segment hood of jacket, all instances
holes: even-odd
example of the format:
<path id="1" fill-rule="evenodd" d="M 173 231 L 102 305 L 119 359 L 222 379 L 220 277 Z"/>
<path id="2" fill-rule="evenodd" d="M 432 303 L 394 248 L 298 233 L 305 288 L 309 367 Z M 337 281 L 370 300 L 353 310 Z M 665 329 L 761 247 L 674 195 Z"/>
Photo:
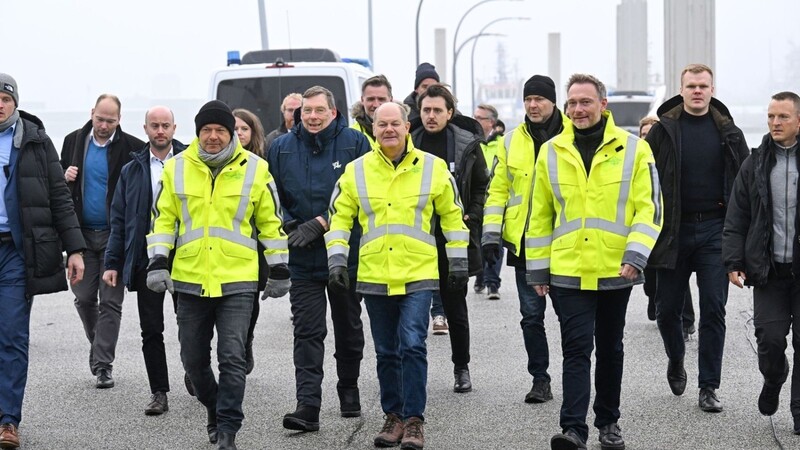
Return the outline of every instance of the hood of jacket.
<path id="1" fill-rule="evenodd" d="M 674 120 L 678 120 L 683 110 L 683 97 L 680 95 L 676 95 L 665 102 L 658 108 L 657 113 L 660 119 L 666 118 Z M 720 129 L 729 126 L 734 125 L 734 121 L 726 105 L 713 96 L 710 102 L 709 108 L 714 118 Z"/>

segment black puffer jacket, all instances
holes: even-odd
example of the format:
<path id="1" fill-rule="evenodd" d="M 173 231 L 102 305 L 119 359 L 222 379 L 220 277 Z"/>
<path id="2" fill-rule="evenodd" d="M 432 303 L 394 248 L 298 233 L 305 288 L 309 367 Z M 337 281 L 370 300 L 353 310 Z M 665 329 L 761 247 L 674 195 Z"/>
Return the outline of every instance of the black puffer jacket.
<path id="1" fill-rule="evenodd" d="M 772 236 L 773 230 L 773 216 L 770 186 L 770 174 L 776 163 L 775 155 L 770 149 L 773 144 L 771 136 L 767 134 L 758 148 L 745 160 L 735 181 L 728 208 L 722 238 L 722 256 L 727 272 L 741 271 L 746 274 L 745 284 L 753 286 L 762 286 L 766 283 L 773 260 Z M 796 236 L 792 239 L 793 247 L 792 272 L 800 275 L 800 244 Z M 799 221 L 797 215 L 795 219 L 795 228 L 799 230 L 798 225 Z M 800 166 L 800 152 L 797 152 L 798 166 Z"/>
<path id="2" fill-rule="evenodd" d="M 26 274 L 26 295 L 29 299 L 35 295 L 63 291 L 68 289 L 61 248 L 70 255 L 85 249 L 85 244 L 73 206 L 56 151 L 41 122 L 37 117 L 20 110 L 21 138 L 17 151 L 12 151 L 9 174 L 9 186 L 16 187 L 16 195 L 8 195 L 12 192 L 8 188 L 5 194 L 6 206 L 9 213 L 9 223 L 16 247 L 24 255 Z M 15 132 L 15 137 L 20 132 L 19 127 Z"/>
<path id="3" fill-rule="evenodd" d="M 68 183 L 78 219 L 82 221 L 83 197 L 83 185 L 84 163 L 86 148 L 86 139 L 92 131 L 92 124 L 91 120 L 80 129 L 76 130 L 65 137 L 61 153 L 61 166 L 64 171 L 70 166 L 78 166 L 78 174 L 75 181 Z M 110 224 L 111 204 L 117 183 L 123 166 L 131 161 L 131 153 L 140 150 L 145 144 L 142 140 L 123 132 L 119 125 L 108 147 L 107 153 L 108 165 L 108 182 L 106 198 L 106 210 L 109 215 L 108 219 Z"/>
<path id="4" fill-rule="evenodd" d="M 648 269 L 675 269 L 678 257 L 678 240 L 681 218 L 681 172 L 680 127 L 678 121 L 683 111 L 683 98 L 678 95 L 665 102 L 658 110 L 659 122 L 653 125 L 646 138 L 652 149 L 656 162 L 663 195 L 664 221 L 662 230 L 648 260 Z M 711 98 L 710 111 L 719 131 L 724 155 L 724 192 L 729 196 L 739 169 L 749 152 L 743 133 L 735 124 L 727 108 L 717 98 Z"/>
<path id="5" fill-rule="evenodd" d="M 483 264 L 480 249 L 480 238 L 482 233 L 483 211 L 489 179 L 486 163 L 481 147 L 482 139 L 482 130 L 479 124 L 474 119 L 459 114 L 455 114 L 445 130 L 448 134 L 447 139 L 448 147 L 447 151 L 448 159 L 452 154 L 455 170 L 454 175 L 465 212 L 471 218 L 466 223 L 470 232 L 470 238 L 468 249 L 469 273 L 474 276 L 483 271 Z M 427 151 L 419 146 L 424 132 L 421 122 L 418 120 L 412 123 L 411 137 L 415 147 Z M 440 229 L 437 228 L 437 244 L 443 246 L 445 241 Z"/>

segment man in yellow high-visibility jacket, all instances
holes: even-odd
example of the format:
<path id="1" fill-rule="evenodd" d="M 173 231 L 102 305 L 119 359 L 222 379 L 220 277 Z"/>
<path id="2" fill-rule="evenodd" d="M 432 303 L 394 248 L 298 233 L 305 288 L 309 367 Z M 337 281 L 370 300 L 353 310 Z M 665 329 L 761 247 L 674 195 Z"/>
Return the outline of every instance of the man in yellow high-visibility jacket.
<path id="1" fill-rule="evenodd" d="M 593 409 L 602 449 L 623 449 L 625 444 L 618 424 L 621 386 L 624 360 L 623 341 L 626 310 L 632 286 L 644 282 L 642 273 L 662 226 L 661 196 L 655 161 L 647 143 L 616 126 L 607 105 L 605 85 L 593 76 L 575 73 L 568 81 L 568 114 L 573 122 L 562 133 L 546 143 L 537 162 L 530 221 L 526 236 L 527 280 L 541 296 L 550 290 L 560 318 L 563 359 L 563 399 L 560 421 L 562 432 L 551 439 L 552 449 L 585 449 L 588 432 L 586 421 L 590 395 L 591 352 L 596 344 L 595 400 Z"/>
<path id="2" fill-rule="evenodd" d="M 151 233 L 147 237 L 149 262 L 147 285 L 154 292 L 177 292 L 177 318 L 182 361 L 199 401 L 207 408 L 209 441 L 218 443 L 220 448 L 235 448 L 235 436 L 241 426 L 243 415 L 241 408 L 245 385 L 245 343 L 252 310 L 253 296 L 258 290 L 258 262 L 257 239 L 266 248 L 264 255 L 271 269 L 263 298 L 284 296 L 289 288 L 287 239 L 281 228 L 280 204 L 266 160 L 244 150 L 234 135 L 235 118 L 227 104 L 214 100 L 203 106 L 195 118 L 197 137 L 187 149 L 166 162 L 157 192 Z M 217 331 L 217 355 L 220 375 L 218 384 L 211 367 L 209 349 L 215 326 Z M 175 255 L 171 275 L 167 268 L 167 256 L 174 247 Z"/>
<path id="3" fill-rule="evenodd" d="M 547 297 L 537 295 L 534 289 L 526 283 L 525 248 L 524 234 L 528 221 L 533 184 L 535 162 L 542 152 L 544 142 L 561 133 L 569 121 L 556 106 L 555 83 L 549 77 L 537 74 L 530 77 L 525 83 L 523 89 L 523 101 L 526 113 L 522 123 L 506 134 L 503 140 L 504 146 L 499 149 L 493 171 L 484 210 L 482 246 L 484 260 L 489 266 L 502 264 L 502 246 L 508 249 L 507 265 L 514 267 L 516 284 L 522 318 L 520 322 L 527 358 L 527 370 L 533 379 L 531 388 L 524 397 L 525 403 L 543 403 L 553 399 L 550 383 L 548 343 L 544 323 Z M 486 281 L 491 296 L 493 287 Z"/>
<path id="4" fill-rule="evenodd" d="M 467 251 L 469 232 L 463 220 L 464 213 L 454 179 L 443 160 L 414 148 L 408 134 L 410 125 L 405 107 L 391 102 L 380 106 L 376 111 L 373 129 L 379 146 L 370 153 L 348 164 L 337 184 L 331 199 L 330 229 L 325 236 L 328 252 L 329 286 L 342 291 L 349 288 L 347 265 L 350 231 L 356 219 L 364 230 L 360 243 L 356 290 L 363 295 L 371 323 L 371 329 L 375 347 L 382 408 L 386 416 L 386 423 L 374 441 L 376 446 L 392 446 L 402 442 L 403 448 L 423 448 L 423 430 L 427 377 L 426 341 L 432 293 L 440 287 L 434 221 L 438 220 L 447 242 L 445 248 L 449 263 L 448 287 L 453 290 L 464 289 L 468 281 L 468 262 Z"/>

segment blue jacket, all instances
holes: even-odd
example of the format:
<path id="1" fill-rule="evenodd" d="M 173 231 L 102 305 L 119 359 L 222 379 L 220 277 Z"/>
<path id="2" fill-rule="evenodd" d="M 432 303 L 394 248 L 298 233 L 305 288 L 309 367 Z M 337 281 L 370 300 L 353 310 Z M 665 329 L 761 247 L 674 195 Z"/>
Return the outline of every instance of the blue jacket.
<path id="1" fill-rule="evenodd" d="M 370 151 L 369 143 L 363 134 L 349 127 L 346 118 L 337 111 L 337 116 L 328 127 L 315 135 L 308 132 L 299 119 L 288 133 L 274 140 L 268 151 L 269 168 L 275 180 L 281 203 L 285 223 L 295 220 L 300 224 L 320 215 L 327 220 L 329 204 L 336 182 L 342 174 L 346 165 Z M 289 247 L 289 266 L 292 279 L 311 280 L 328 280 L 328 264 L 324 238 L 320 237 L 305 248 Z M 351 251 L 348 263 L 351 278 L 355 278 L 359 252 Z M 358 249 L 361 232 L 359 228 L 352 231 L 350 242 L 351 248 Z"/>
<path id="2" fill-rule="evenodd" d="M 152 206 L 152 191 L 150 165 L 150 146 L 148 142 L 142 149 L 130 153 L 132 160 L 123 166 L 113 197 L 110 212 L 110 233 L 105 256 L 105 270 L 115 270 L 122 275 L 122 281 L 129 291 L 134 291 L 133 278 L 137 272 L 146 268 L 148 263 L 146 237 L 149 231 Z M 173 139 L 173 156 L 186 149 L 186 145 Z"/>

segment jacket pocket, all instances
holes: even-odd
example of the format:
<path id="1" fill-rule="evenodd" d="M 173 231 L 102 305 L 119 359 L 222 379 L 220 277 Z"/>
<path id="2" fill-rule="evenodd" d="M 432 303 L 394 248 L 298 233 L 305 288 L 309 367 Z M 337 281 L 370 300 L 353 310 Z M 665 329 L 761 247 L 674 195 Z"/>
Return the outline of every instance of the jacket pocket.
<path id="1" fill-rule="evenodd" d="M 64 261 L 62 255 L 60 240 L 54 228 L 48 227 L 32 227 L 32 233 L 34 244 L 33 254 L 34 258 L 34 277 L 47 277 L 64 270 Z"/>

